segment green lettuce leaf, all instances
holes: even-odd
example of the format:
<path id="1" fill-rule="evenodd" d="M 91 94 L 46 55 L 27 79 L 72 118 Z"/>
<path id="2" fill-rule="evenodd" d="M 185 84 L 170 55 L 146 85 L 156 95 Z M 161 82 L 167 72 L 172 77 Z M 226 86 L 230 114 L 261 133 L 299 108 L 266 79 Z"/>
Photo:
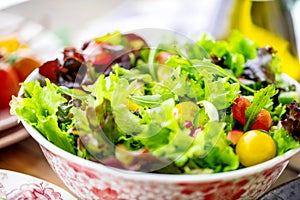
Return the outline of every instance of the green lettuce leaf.
<path id="1" fill-rule="evenodd" d="M 135 95 L 129 96 L 127 97 L 138 105 L 145 107 L 149 107 L 150 108 L 155 107 L 160 105 L 163 101 L 173 97 L 173 95 L 171 94 L 165 94 L 161 95 L 159 94 L 155 94 L 153 95 L 149 95 L 139 96 Z"/>
<path id="2" fill-rule="evenodd" d="M 71 134 L 66 131 L 61 129 L 58 118 L 57 113 L 59 111 L 59 107 L 66 103 L 68 101 L 61 94 L 57 85 L 53 84 L 47 79 L 45 80 L 46 84 L 43 88 L 38 81 L 31 82 L 23 84 L 25 98 L 20 97 L 16 98 L 12 101 L 11 112 L 19 117 L 24 120 L 35 128 L 51 142 L 63 149 L 71 153 L 76 154 L 75 135 Z"/>
<path id="3" fill-rule="evenodd" d="M 225 123 L 219 122 L 213 121 L 215 122 L 209 122 L 203 131 L 199 132 L 193 142 L 193 143 L 186 153 L 185 155 L 190 159 L 192 163 L 196 163 L 197 168 L 207 169 L 205 168 L 211 169 L 215 172 L 235 170 L 239 167 L 239 160 L 232 147 L 229 145 L 224 132 Z M 188 162 L 187 169 L 194 171 L 190 167 Z"/>
<path id="4" fill-rule="evenodd" d="M 246 60 L 250 59 L 254 59 L 257 55 L 256 48 L 257 50 L 257 45 L 251 40 L 245 37 L 238 31 L 234 31 L 227 40 L 216 41 L 211 35 L 205 34 L 202 36 L 201 40 L 197 41 L 197 44 L 201 46 L 208 52 L 213 56 L 217 58 L 220 65 L 225 68 L 229 68 L 235 76 L 239 76 L 243 74 Z"/>
<path id="5" fill-rule="evenodd" d="M 232 147 L 228 146 L 224 148 L 226 149 L 221 149 L 221 148 L 217 146 L 213 148 L 212 148 L 210 152 L 202 159 L 194 159 L 193 161 L 199 166 L 204 169 L 206 168 L 211 169 L 216 173 L 219 172 L 223 172 L 235 170 L 239 167 L 239 160 Z"/>
<path id="6" fill-rule="evenodd" d="M 115 121 L 118 127 L 121 131 L 125 133 L 134 135 L 141 132 L 143 129 L 141 125 L 140 124 L 140 118 L 136 115 L 129 111 L 128 106 L 128 97 L 132 94 L 134 93 L 136 83 L 134 82 L 129 83 L 126 79 L 121 78 L 117 83 L 115 88 L 112 94 L 111 100 L 112 112 L 114 116 Z"/>
<path id="7" fill-rule="evenodd" d="M 232 105 L 232 104 L 234 100 L 238 95 L 240 91 L 240 85 L 237 83 L 229 83 L 229 77 L 220 78 L 216 80 L 213 79 L 212 75 L 208 74 L 209 73 L 203 70 L 202 73 L 206 77 L 204 78 L 205 86 L 205 98 L 206 100 L 211 102 L 219 110 L 221 110 L 227 108 Z"/>
<path id="8" fill-rule="evenodd" d="M 103 76 L 105 75 L 100 75 L 94 84 L 90 85 L 84 86 L 83 87 L 84 90 L 90 92 L 95 98 L 96 99 L 92 102 L 88 102 L 87 101 L 88 105 L 95 107 L 98 105 L 102 104 L 102 103 L 104 100 L 105 99 L 111 100 L 113 93 L 114 89 L 115 89 L 117 84 L 119 80 L 119 78 L 118 76 L 114 74 L 111 74 L 107 77 Z"/>
<path id="9" fill-rule="evenodd" d="M 141 141 L 144 146 L 149 149 L 152 154 L 158 157 L 166 158 L 177 162 L 187 150 L 190 146 L 193 140 L 193 138 L 189 135 L 190 131 L 186 129 L 181 129 L 175 116 L 173 113 L 175 107 L 175 103 L 173 99 L 169 99 L 162 102 L 161 106 L 146 110 L 142 115 L 143 117 L 142 123 L 144 124 L 142 132 L 134 137 L 137 140 Z"/>
<path id="10" fill-rule="evenodd" d="M 276 144 L 277 150 L 277 155 L 281 155 L 288 151 L 289 150 L 299 147 L 299 142 L 294 139 L 284 128 L 280 128 L 271 131 L 270 134 L 274 140 Z"/>

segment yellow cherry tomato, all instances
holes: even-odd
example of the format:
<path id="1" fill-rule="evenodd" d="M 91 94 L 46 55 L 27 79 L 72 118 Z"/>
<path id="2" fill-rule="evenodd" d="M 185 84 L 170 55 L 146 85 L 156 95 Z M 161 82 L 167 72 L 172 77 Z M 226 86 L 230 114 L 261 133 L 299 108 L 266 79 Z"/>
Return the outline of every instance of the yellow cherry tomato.
<path id="1" fill-rule="evenodd" d="M 273 158 L 276 154 L 276 146 L 274 141 L 272 137 L 266 133 L 263 132 L 258 130 L 250 130 L 242 135 L 238 141 L 237 145 L 236 146 L 236 152 L 242 165 L 246 167 L 255 165 L 264 162 Z"/>
<path id="2" fill-rule="evenodd" d="M 200 110 L 199 106 L 195 103 L 191 101 L 185 101 L 187 102 L 182 102 L 176 105 L 176 107 L 178 111 L 178 116 L 180 121 L 184 123 L 187 121 L 189 121 L 193 122 L 194 118 L 199 110 Z"/>
<path id="3" fill-rule="evenodd" d="M 129 110 L 132 111 L 137 112 L 139 109 L 139 105 L 138 105 L 134 102 L 130 100 L 128 100 L 127 105 Z"/>

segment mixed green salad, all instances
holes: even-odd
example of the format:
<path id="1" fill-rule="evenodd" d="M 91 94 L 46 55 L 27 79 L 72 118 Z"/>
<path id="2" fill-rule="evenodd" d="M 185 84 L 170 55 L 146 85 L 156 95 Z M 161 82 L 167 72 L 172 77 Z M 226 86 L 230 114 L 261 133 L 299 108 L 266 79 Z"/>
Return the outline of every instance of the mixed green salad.
<path id="1" fill-rule="evenodd" d="M 14 97 L 10 104 L 12 113 L 32 126 L 51 142 L 64 150 L 83 158 L 118 168 L 145 172 L 179 174 L 212 173 L 230 171 L 258 164 L 288 151 L 299 147 L 300 131 L 300 120 L 299 93 L 297 83 L 292 83 L 286 80 L 280 70 L 280 60 L 276 55 L 275 47 L 261 47 L 236 31 L 226 40 L 217 41 L 211 36 L 205 33 L 197 43 L 187 43 L 180 46 L 175 43 L 169 44 L 162 44 L 154 48 L 147 44 L 146 39 L 136 34 L 123 34 L 116 32 L 88 41 L 79 49 L 71 47 L 63 49 L 63 58 L 45 62 L 39 69 L 40 79 L 22 84 L 24 91 L 22 96 Z"/>

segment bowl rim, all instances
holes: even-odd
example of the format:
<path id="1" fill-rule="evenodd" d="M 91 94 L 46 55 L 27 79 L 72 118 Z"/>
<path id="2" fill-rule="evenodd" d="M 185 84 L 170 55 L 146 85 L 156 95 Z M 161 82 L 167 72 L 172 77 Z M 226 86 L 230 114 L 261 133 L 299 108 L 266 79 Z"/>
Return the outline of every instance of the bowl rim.
<path id="1" fill-rule="evenodd" d="M 199 182 L 211 182 L 219 180 L 230 180 L 235 179 L 239 177 L 247 176 L 261 172 L 272 168 L 285 162 L 290 160 L 294 155 L 300 152 L 300 147 L 290 150 L 283 154 L 275 157 L 270 160 L 264 162 L 256 165 L 244 168 L 226 172 L 222 172 L 209 174 L 165 174 L 151 173 L 139 172 L 127 170 L 119 169 L 112 167 L 106 166 L 102 164 L 82 158 L 76 155 L 70 153 L 58 147 L 49 141 L 39 132 L 37 130 L 22 119 L 19 119 L 29 134 L 42 146 L 54 154 L 80 166 L 82 166 L 99 171 L 107 172 L 112 175 L 118 176 L 128 180 L 151 181 L 172 182 Z M 35 80 L 39 77 L 43 77 L 38 73 L 38 69 L 35 69 L 27 78 L 24 82 Z M 289 83 L 295 83 L 294 80 L 287 75 L 283 74 L 284 78 L 288 78 Z M 19 92 L 19 97 L 23 92 L 23 88 L 22 86 Z"/>

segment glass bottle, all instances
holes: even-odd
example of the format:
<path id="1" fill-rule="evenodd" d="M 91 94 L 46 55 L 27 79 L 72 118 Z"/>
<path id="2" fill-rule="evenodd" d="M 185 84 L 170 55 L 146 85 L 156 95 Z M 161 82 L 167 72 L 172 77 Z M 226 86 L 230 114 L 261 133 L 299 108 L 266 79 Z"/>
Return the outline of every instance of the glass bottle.
<path id="1" fill-rule="evenodd" d="M 297 45 L 293 23 L 293 19 L 291 15 L 291 11 L 289 6 L 291 6 L 292 0 L 231 0 L 231 7 L 232 9 L 228 11 L 226 25 L 228 30 L 222 33 L 224 37 L 228 36 L 231 30 L 237 29 L 247 37 L 253 40 L 262 47 L 268 45 L 273 47 L 277 52 L 277 54 L 280 58 L 281 67 L 282 71 L 300 82 L 300 67 L 297 49 Z M 223 3 L 229 1 L 223 0 Z"/>

